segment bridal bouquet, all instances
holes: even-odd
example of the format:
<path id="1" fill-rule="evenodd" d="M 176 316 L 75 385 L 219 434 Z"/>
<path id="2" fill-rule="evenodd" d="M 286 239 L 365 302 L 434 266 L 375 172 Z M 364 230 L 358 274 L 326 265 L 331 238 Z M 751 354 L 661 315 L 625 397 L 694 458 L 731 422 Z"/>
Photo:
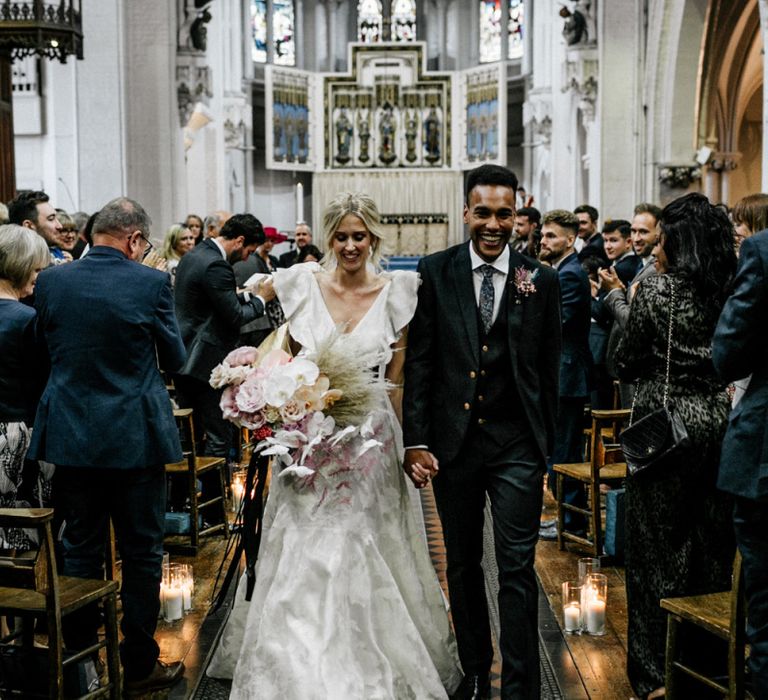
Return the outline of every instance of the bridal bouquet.
<path id="1" fill-rule="evenodd" d="M 312 355 L 293 357 L 282 349 L 274 349 L 261 356 L 257 348 L 245 346 L 235 349 L 211 372 L 210 385 L 214 388 L 224 388 L 220 404 L 223 417 L 240 426 L 250 429 L 259 442 L 255 448 L 264 455 L 278 455 L 302 474 L 302 465 L 317 446 L 325 442 L 333 445 L 356 434 L 366 435 L 366 416 L 376 406 L 374 373 L 364 364 L 363 357 L 341 333 L 331 338 Z M 369 440 L 368 448 L 380 443 Z"/>

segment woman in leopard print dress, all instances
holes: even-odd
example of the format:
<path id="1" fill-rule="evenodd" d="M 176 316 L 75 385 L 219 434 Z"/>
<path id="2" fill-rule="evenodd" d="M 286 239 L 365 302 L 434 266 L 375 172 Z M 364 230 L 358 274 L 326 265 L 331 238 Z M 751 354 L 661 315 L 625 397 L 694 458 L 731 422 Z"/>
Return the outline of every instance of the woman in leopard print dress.
<path id="1" fill-rule="evenodd" d="M 727 394 L 715 375 L 710 348 L 714 330 L 736 268 L 732 226 L 726 214 L 697 193 L 675 200 L 664 209 L 661 220 L 662 230 L 657 258 L 660 274 L 645 279 L 639 286 L 617 354 L 621 381 L 636 383 L 634 421 L 660 408 L 664 391 L 669 314 L 674 312 L 669 396 L 685 423 L 691 442 L 685 453 L 658 470 L 627 479 L 627 514 L 626 584 L 628 611 L 628 677 L 640 698 L 663 696 L 665 657 L 666 616 L 658 602 L 665 597 L 700 594 L 728 589 L 735 549 L 730 502 L 715 486 L 721 444 L 725 431 L 729 407 Z M 672 309 L 672 285 L 677 299 Z"/>

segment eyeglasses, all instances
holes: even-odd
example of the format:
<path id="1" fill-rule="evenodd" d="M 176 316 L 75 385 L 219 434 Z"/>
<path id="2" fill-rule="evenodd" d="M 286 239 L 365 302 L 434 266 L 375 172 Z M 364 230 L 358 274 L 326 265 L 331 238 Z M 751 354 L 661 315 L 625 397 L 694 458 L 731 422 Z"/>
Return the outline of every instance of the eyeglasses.
<path id="1" fill-rule="evenodd" d="M 154 247 L 152 243 L 143 233 L 139 232 L 140 236 L 146 244 L 145 248 L 142 255 L 142 259 L 146 258 L 147 256 Z"/>

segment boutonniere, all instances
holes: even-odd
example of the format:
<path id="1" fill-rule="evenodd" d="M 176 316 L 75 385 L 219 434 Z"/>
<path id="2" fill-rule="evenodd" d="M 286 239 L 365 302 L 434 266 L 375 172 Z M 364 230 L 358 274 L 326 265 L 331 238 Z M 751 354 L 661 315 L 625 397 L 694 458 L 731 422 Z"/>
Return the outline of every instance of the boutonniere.
<path id="1" fill-rule="evenodd" d="M 523 266 L 518 266 L 514 271 L 512 282 L 516 290 L 516 304 L 520 304 L 523 297 L 527 297 L 531 294 L 536 292 L 536 287 L 534 282 L 539 270 L 531 270 Z"/>

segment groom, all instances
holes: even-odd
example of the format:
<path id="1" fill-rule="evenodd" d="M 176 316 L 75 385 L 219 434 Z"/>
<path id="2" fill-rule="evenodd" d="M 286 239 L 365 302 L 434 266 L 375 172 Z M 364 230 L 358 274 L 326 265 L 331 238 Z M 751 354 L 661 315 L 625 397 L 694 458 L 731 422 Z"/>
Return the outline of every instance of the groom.
<path id="1" fill-rule="evenodd" d="M 511 171 L 497 165 L 485 165 L 469 172 L 463 217 L 472 240 L 420 260 L 421 283 L 417 308 L 410 326 L 405 367 L 404 407 L 405 471 L 419 488 L 432 479 L 447 552 L 447 577 L 454 624 L 465 677 L 454 698 L 488 698 L 493 651 L 482 567 L 484 505 L 488 494 L 492 508 L 495 546 L 500 582 L 499 600 L 502 666 L 502 699 L 539 699 L 537 588 L 534 569 L 534 552 L 539 529 L 545 461 L 552 444 L 557 403 L 561 338 L 560 295 L 556 272 L 512 250 L 508 244 L 514 226 L 517 179 Z"/>

